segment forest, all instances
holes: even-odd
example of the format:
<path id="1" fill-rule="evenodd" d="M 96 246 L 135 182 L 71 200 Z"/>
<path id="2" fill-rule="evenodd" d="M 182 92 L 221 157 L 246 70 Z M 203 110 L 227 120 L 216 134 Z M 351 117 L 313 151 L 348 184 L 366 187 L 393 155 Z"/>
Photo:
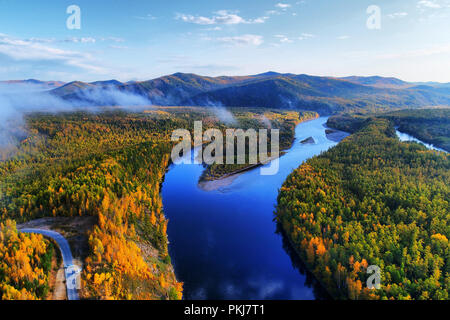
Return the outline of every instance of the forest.
<path id="1" fill-rule="evenodd" d="M 382 117 L 393 121 L 398 130 L 410 134 L 423 141 L 450 152 L 450 108 L 435 108 L 431 109 L 404 110 L 386 113 Z"/>
<path id="2" fill-rule="evenodd" d="M 18 144 L 1 150 L 0 174 L 0 299 L 45 299 L 49 291 L 50 260 L 54 255 L 54 245 L 41 236 L 18 233 L 15 224 L 43 217 L 68 217 L 93 216 L 97 221 L 87 235 L 89 249 L 83 257 L 82 288 L 80 295 L 82 299 L 182 299 L 183 285 L 175 277 L 168 250 L 167 228 L 169 223 L 164 214 L 160 192 L 161 182 L 170 163 L 170 153 L 174 143 L 169 140 L 174 129 L 183 128 L 192 130 L 194 121 L 203 120 L 203 128 L 280 128 L 280 150 L 288 149 L 293 141 L 295 124 L 317 117 L 317 113 L 262 109 L 231 109 L 232 122 L 223 122 L 216 110 L 196 107 L 160 107 L 136 112 L 107 107 L 98 112 L 43 113 L 26 115 L 24 131 L 28 133 Z M 329 126 L 354 133 L 336 147 L 306 162 L 289 176 L 279 193 L 276 219 L 303 260 L 332 296 L 339 299 L 447 299 L 450 281 L 449 246 L 450 159 L 448 154 L 431 151 L 416 143 L 401 143 L 396 137 L 394 128 L 404 126 L 428 136 L 435 143 L 447 135 L 448 109 L 408 110 L 372 115 L 351 115 L 331 117 L 328 122 Z M 375 264 L 382 269 L 381 289 L 372 291 L 366 287 L 366 268 Z M 206 167 L 204 178 L 215 179 L 248 165 L 213 165 Z"/>
<path id="3" fill-rule="evenodd" d="M 19 223 L 46 216 L 67 216 L 71 217 L 89 215 L 97 217 L 98 223 L 89 234 L 89 249 L 84 262 L 81 297 L 87 299 L 180 299 L 182 294 L 182 284 L 176 281 L 167 250 L 167 221 L 164 216 L 159 191 L 161 181 L 169 161 L 171 143 L 168 137 L 172 130 L 186 124 L 187 120 L 181 122 L 164 112 L 155 112 L 135 114 L 112 110 L 101 113 L 78 113 L 30 115 L 26 120 L 30 134 L 22 143 L 14 156 L 0 163 L 1 178 L 0 209 L 2 222 L 12 218 Z"/>
<path id="4" fill-rule="evenodd" d="M 395 134 L 394 126 L 396 119 L 391 114 L 383 117 L 360 117 L 350 116 L 331 119 L 331 123 L 337 123 L 340 128 L 355 133 L 330 150 L 307 161 L 289 175 L 279 192 L 276 219 L 291 242 L 294 248 L 317 278 L 335 299 L 447 299 L 450 282 L 449 212 L 450 194 L 450 156 L 446 153 L 427 150 L 422 144 L 400 142 Z M 371 264 L 381 268 L 381 289 L 371 290 L 365 285 L 368 278 L 367 269 Z"/>
<path id="5" fill-rule="evenodd" d="M 255 127 L 267 126 L 263 115 L 268 116 L 275 125 L 288 123 L 282 139 L 287 146 L 291 142 L 294 123 L 301 120 L 299 113 L 279 111 L 270 112 L 266 109 L 231 110 L 234 121 L 230 124 L 224 124 L 214 110 L 206 108 L 176 107 L 159 107 L 134 112 L 113 108 L 106 108 L 96 112 L 71 112 L 55 114 L 28 114 L 25 119 L 27 136 L 22 138 L 19 144 L 2 150 L 0 166 L 0 222 L 8 226 L 14 221 L 20 223 L 43 217 L 68 217 L 95 216 L 97 222 L 88 235 L 89 252 L 85 252 L 80 297 L 84 299 L 182 299 L 182 285 L 175 277 L 168 250 L 167 227 L 169 222 L 164 215 L 160 192 L 161 182 L 170 163 L 170 153 L 174 143 L 170 140 L 173 130 L 180 128 L 192 130 L 194 121 L 202 120 L 204 128 Z M 28 240 L 31 236 L 39 246 L 38 254 L 46 256 L 50 247 L 44 238 L 19 234 L 14 237 L 4 237 L 4 247 L 14 251 L 11 263 L 18 262 L 22 251 L 26 253 L 33 269 L 40 268 L 40 287 L 23 282 L 11 281 L 7 274 L 0 273 L 1 298 L 15 297 L 43 299 L 48 288 L 48 271 L 39 260 L 34 260 L 33 247 Z M 23 243 L 23 248 L 16 251 L 14 243 Z"/>
<path id="6" fill-rule="evenodd" d="M 49 289 L 49 279 L 48 275 L 50 271 L 54 248 L 52 243 L 42 237 L 43 235 L 18 233 L 14 220 L 7 219 L 4 223 L 0 223 L 0 296 L 1 300 L 33 300 L 42 299 L 47 296 Z"/>
<path id="7" fill-rule="evenodd" d="M 450 108 L 425 108 L 423 109 L 406 109 L 398 111 L 393 111 L 385 113 L 378 113 L 362 115 L 360 114 L 349 114 L 334 116 L 328 119 L 328 126 L 350 132 L 354 132 L 363 126 L 370 118 L 377 117 L 384 118 L 390 120 L 399 131 L 409 134 L 425 142 L 450 152 Z"/>

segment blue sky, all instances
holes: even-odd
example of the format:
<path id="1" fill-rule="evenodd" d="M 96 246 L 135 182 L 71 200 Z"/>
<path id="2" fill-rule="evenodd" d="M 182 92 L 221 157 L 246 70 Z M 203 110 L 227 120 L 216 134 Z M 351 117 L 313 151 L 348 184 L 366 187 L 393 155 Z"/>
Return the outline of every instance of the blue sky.
<path id="1" fill-rule="evenodd" d="M 230 0 L 226 1 L 212 0 L 131 0 L 90 0 L 50 1 L 0 0 L 0 80 L 35 78 L 44 80 L 83 81 L 103 80 L 115 78 L 122 81 L 149 79 L 176 72 L 190 72 L 206 75 L 243 75 L 272 71 L 334 76 L 359 75 L 393 76 L 410 81 L 431 81 L 450 82 L 450 0 L 303 0 Z M 66 10 L 69 5 L 78 5 L 81 10 L 81 30 L 71 30 L 66 27 L 67 14 Z M 366 24 L 369 15 L 366 11 L 370 5 L 378 5 L 381 11 L 381 29 L 369 30 Z"/>

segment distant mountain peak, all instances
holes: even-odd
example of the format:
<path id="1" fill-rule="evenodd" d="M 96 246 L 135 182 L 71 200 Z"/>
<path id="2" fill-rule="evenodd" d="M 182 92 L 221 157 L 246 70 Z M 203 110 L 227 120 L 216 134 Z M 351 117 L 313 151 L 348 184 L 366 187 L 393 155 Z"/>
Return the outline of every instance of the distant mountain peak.
<path id="1" fill-rule="evenodd" d="M 173 76 L 177 76 L 175 77 L 182 76 L 194 76 L 199 77 L 199 75 L 192 73 L 177 72 L 173 74 L 171 75 Z"/>
<path id="2" fill-rule="evenodd" d="M 274 76 L 283 75 L 280 73 L 272 71 L 270 71 L 263 73 L 255 75 L 260 77 L 263 76 Z"/>
<path id="3" fill-rule="evenodd" d="M 113 79 L 110 80 L 98 81 L 93 82 L 89 83 L 93 85 L 108 86 L 116 86 L 123 85 L 123 83 L 117 80 Z"/>

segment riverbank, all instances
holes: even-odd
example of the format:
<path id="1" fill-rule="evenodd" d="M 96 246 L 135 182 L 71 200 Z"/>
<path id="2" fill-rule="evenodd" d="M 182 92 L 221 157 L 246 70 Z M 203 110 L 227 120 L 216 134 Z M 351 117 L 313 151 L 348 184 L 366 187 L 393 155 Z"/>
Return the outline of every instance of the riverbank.
<path id="1" fill-rule="evenodd" d="M 257 168 L 228 177 L 225 181 L 213 182 L 227 185 L 222 192 L 206 192 L 199 187 L 198 180 L 205 168 L 200 164 L 174 164 L 166 174 L 163 185 L 162 194 L 165 214 L 170 221 L 168 227 L 169 249 L 177 279 L 184 283 L 184 299 L 277 299 L 298 300 L 327 299 L 328 294 L 324 296 L 322 286 L 311 278 L 310 274 L 298 258 L 286 244 L 286 239 L 277 230 L 277 225 L 273 220 L 273 211 L 276 204 L 278 192 L 287 176 L 304 161 L 333 147 L 336 143 L 327 139 L 323 125 L 328 118 L 321 118 L 301 123 L 295 128 L 295 142 L 285 155 L 279 158 L 279 170 L 275 175 L 262 176 Z M 312 136 L 316 144 L 303 144 L 299 142 Z"/>
<path id="2" fill-rule="evenodd" d="M 332 129 L 326 129 L 326 137 L 330 140 L 335 142 L 339 142 L 341 141 L 349 135 L 349 134 L 343 131 L 340 131 Z M 326 128 L 328 128 L 327 126 Z"/>
<path id="3" fill-rule="evenodd" d="M 311 266 L 307 264 L 305 255 L 298 249 L 295 244 L 290 237 L 286 232 L 281 223 L 277 220 L 277 227 L 283 238 L 286 242 L 291 250 L 293 255 L 301 261 L 303 267 L 308 275 L 311 279 L 311 281 L 315 281 L 318 286 L 323 290 L 323 293 L 328 296 L 328 300 L 338 300 L 341 298 L 334 294 L 333 294 L 321 279 L 317 275 L 311 267 Z"/>
<path id="4" fill-rule="evenodd" d="M 199 188 L 204 191 L 215 191 L 232 184 L 234 180 L 238 178 L 242 174 L 246 172 L 260 167 L 274 160 L 283 156 L 287 152 L 281 152 L 278 157 L 269 157 L 266 163 L 260 163 L 253 165 L 248 166 L 243 168 L 226 174 L 216 179 L 208 180 L 204 180 L 202 175 L 199 180 L 198 185 Z"/>
<path id="5" fill-rule="evenodd" d="M 445 223 L 445 217 L 441 213 L 447 211 L 447 204 L 440 201 L 447 191 L 448 173 L 445 169 L 448 162 L 448 156 L 434 152 L 424 152 L 425 148 L 400 142 L 393 134 L 392 124 L 386 119 L 372 119 L 366 126 L 337 146 L 309 160 L 295 170 L 285 181 L 279 193 L 276 217 L 301 257 L 317 278 L 335 298 L 356 300 L 363 299 L 447 299 L 448 293 L 445 289 L 445 279 L 434 280 L 434 272 L 446 272 L 439 269 L 419 275 L 400 271 L 404 269 L 413 270 L 423 267 L 423 261 L 410 259 L 410 255 L 422 256 L 426 255 L 438 262 L 445 253 L 439 248 L 431 245 L 436 238 L 446 239 L 447 234 L 436 234 L 434 228 L 424 224 L 414 225 L 411 232 L 419 235 L 417 241 L 425 244 L 420 247 L 411 245 L 394 236 L 402 232 L 404 224 L 423 219 L 420 211 L 423 194 L 431 194 L 430 189 L 436 193 L 428 198 L 431 207 L 430 216 L 435 217 L 437 223 Z M 365 285 L 368 278 L 365 270 L 371 265 L 379 265 L 384 276 L 380 290 L 371 290 Z M 401 252 L 406 252 L 408 248 L 414 247 L 412 252 L 404 255 L 400 260 L 392 260 L 389 251 L 394 246 Z M 412 209 L 403 209 L 401 204 L 393 205 L 391 199 L 402 199 L 407 195 Z M 435 163 L 432 172 L 422 164 Z M 374 243 L 378 245 L 371 250 L 364 249 Z M 394 190 L 387 198 L 385 190 Z M 436 280 L 434 288 L 427 285 Z M 387 186 L 382 190 L 378 189 L 381 184 Z M 372 203 L 377 203 L 377 208 L 373 209 Z M 397 181 L 402 181 L 401 187 Z M 422 188 L 417 188 L 418 182 Z"/>
<path id="6" fill-rule="evenodd" d="M 242 173 L 243 172 L 239 173 L 235 172 L 237 173 L 232 173 L 230 174 L 226 177 L 214 180 L 210 180 L 206 181 L 207 180 L 201 180 L 198 182 L 198 186 L 201 190 L 209 192 L 218 190 L 221 188 L 226 187 L 232 184 Z M 250 171 L 250 168 L 246 169 Z"/>
<path id="7" fill-rule="evenodd" d="M 423 145 L 428 149 L 442 152 L 449 153 L 449 152 L 437 146 L 420 139 L 406 132 L 400 132 L 396 126 L 395 131 L 396 129 L 396 134 L 400 141 L 405 142 L 416 142 Z"/>
<path id="8" fill-rule="evenodd" d="M 303 113 L 299 112 L 297 120 L 288 119 L 282 126 L 286 131 L 280 131 L 280 144 L 279 148 L 280 152 L 278 157 L 274 156 L 270 157 L 265 163 L 261 163 L 246 165 L 219 165 L 215 164 L 207 166 L 203 172 L 199 180 L 199 187 L 206 191 L 216 190 L 221 187 L 228 185 L 232 180 L 228 178 L 234 175 L 248 171 L 269 163 L 271 161 L 284 155 L 287 150 L 291 149 L 296 140 L 295 133 L 296 128 L 299 124 L 315 120 L 319 118 L 319 114 L 307 112 Z"/>

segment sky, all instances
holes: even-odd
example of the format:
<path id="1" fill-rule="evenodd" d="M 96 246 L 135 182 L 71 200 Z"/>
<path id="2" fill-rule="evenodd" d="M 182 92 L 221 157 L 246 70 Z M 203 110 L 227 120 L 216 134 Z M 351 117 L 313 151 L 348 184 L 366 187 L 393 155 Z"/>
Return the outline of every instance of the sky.
<path id="1" fill-rule="evenodd" d="M 0 80 L 29 79 L 72 81 L 89 81 L 115 79 L 122 81 L 145 80 L 177 72 L 195 73 L 207 76 L 256 74 L 269 71 L 327 76 L 392 76 L 408 81 L 427 81 L 450 82 L 450 0 L 217 0 L 88 0 L 41 0 L 0 0 Z M 68 7 L 75 5 L 80 9 L 79 29 L 74 27 L 73 11 L 67 12 Z"/>

